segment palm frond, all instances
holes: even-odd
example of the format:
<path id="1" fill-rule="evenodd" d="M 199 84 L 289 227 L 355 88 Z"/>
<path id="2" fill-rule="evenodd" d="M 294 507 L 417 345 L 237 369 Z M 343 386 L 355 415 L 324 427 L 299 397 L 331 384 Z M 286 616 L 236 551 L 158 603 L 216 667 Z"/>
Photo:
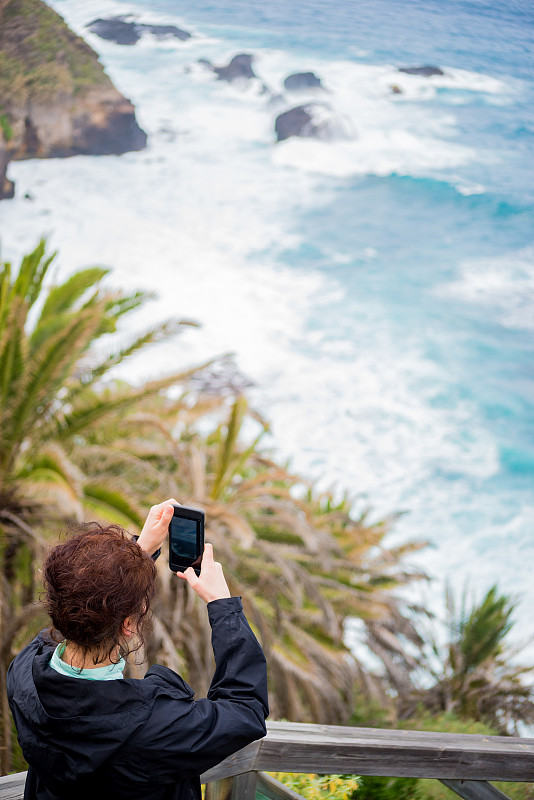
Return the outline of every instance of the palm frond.
<path id="1" fill-rule="evenodd" d="M 98 515 L 100 519 L 126 527 L 133 526 L 137 529 L 141 528 L 144 516 L 142 511 L 134 500 L 126 495 L 123 491 L 111 488 L 107 485 L 95 483 L 86 483 L 83 488 L 83 504 L 86 509 Z"/>
<path id="2" fill-rule="evenodd" d="M 56 416 L 55 423 L 48 428 L 48 435 L 57 437 L 61 440 L 69 439 L 74 436 L 79 434 L 103 418 L 113 413 L 123 412 L 133 407 L 144 399 L 158 394 L 162 391 L 185 381 L 202 368 L 202 366 L 169 375 L 163 378 L 146 383 L 138 389 L 129 387 L 111 396 L 103 397 L 97 393 L 89 396 L 89 402 L 81 403 L 60 417 Z"/>
<path id="3" fill-rule="evenodd" d="M 11 437 L 14 442 L 22 442 L 37 418 L 42 417 L 54 402 L 57 394 L 64 384 L 73 366 L 90 345 L 93 335 L 99 324 L 98 317 L 91 313 L 79 313 L 72 318 L 64 330 L 52 337 L 45 348 L 41 348 L 38 359 L 27 368 L 24 380 L 21 385 L 18 402 L 14 404 L 12 412 Z"/>
<path id="4" fill-rule="evenodd" d="M 245 396 L 241 395 L 235 401 L 230 416 L 227 427 L 226 434 L 219 452 L 219 460 L 211 492 L 212 499 L 218 499 L 228 480 L 232 464 L 236 456 L 236 445 L 239 434 L 248 406 Z"/>
<path id="5" fill-rule="evenodd" d="M 77 271 L 60 285 L 50 288 L 39 318 L 34 330 L 34 335 L 45 321 L 73 310 L 76 303 L 87 292 L 101 282 L 104 277 L 109 274 L 110 270 L 97 266 Z"/>
<path id="6" fill-rule="evenodd" d="M 23 257 L 17 276 L 13 284 L 13 288 L 12 292 L 13 296 L 24 300 L 29 310 L 38 298 L 46 275 L 49 267 L 57 254 L 56 251 L 46 258 L 46 239 L 41 239 L 35 249 L 30 253 Z"/>
<path id="7" fill-rule="evenodd" d="M 138 351 L 150 345 L 155 344 L 175 336 L 181 332 L 184 326 L 194 326 L 195 323 L 183 320 L 167 320 L 159 325 L 146 331 L 118 350 L 111 353 L 97 365 L 89 368 L 81 368 L 79 376 L 79 384 L 70 391 L 69 402 L 73 401 L 87 386 L 93 384 L 110 370 Z"/>

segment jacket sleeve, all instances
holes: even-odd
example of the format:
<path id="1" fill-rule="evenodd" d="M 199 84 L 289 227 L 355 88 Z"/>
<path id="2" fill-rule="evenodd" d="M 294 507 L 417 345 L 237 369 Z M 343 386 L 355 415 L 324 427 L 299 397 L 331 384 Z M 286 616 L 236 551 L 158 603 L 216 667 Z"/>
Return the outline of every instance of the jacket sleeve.
<path id="1" fill-rule="evenodd" d="M 266 732 L 265 719 L 268 713 L 266 661 L 263 652 L 244 615 L 240 598 L 233 598 L 215 600 L 207 605 L 209 620 L 212 627 L 212 641 L 216 667 L 207 698 L 195 701 L 190 697 L 171 697 L 166 694 L 156 698 L 151 716 L 143 737 L 150 752 L 146 754 L 151 763 L 153 774 L 163 781 L 186 775 L 199 775 L 245 745 L 264 736 Z M 158 683 L 163 667 L 151 668 L 145 679 L 154 678 Z"/>

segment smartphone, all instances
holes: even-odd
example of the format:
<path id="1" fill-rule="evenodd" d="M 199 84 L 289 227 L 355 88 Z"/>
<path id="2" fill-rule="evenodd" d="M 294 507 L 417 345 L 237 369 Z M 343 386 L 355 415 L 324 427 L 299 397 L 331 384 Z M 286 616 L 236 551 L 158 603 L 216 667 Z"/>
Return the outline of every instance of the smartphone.
<path id="1" fill-rule="evenodd" d="M 203 511 L 179 505 L 174 507 L 174 512 L 169 527 L 169 565 L 171 570 L 175 572 L 184 572 L 188 567 L 192 567 L 199 576 L 204 548 L 204 533 L 205 515 Z"/>

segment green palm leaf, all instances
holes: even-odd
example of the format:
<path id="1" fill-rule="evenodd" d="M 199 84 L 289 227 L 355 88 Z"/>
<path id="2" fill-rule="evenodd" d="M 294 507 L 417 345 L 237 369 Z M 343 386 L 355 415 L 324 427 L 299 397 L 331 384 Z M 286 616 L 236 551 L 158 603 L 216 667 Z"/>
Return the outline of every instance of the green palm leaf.
<path id="1" fill-rule="evenodd" d="M 24 300 L 27 306 L 29 310 L 38 298 L 46 275 L 49 267 L 56 255 L 55 252 L 45 258 L 46 243 L 45 239 L 41 239 L 36 248 L 29 254 L 23 257 L 17 277 L 13 285 L 12 296 Z"/>
<path id="2" fill-rule="evenodd" d="M 206 364 L 185 371 L 172 374 L 161 379 L 146 383 L 139 389 L 128 388 L 118 394 L 103 397 L 97 393 L 89 396 L 89 402 L 82 403 L 76 408 L 53 421 L 47 431 L 47 436 L 57 437 L 61 441 L 68 439 L 83 432 L 93 425 L 112 413 L 123 412 L 145 399 L 183 382 L 212 362 Z"/>
<path id="3" fill-rule="evenodd" d="M 168 339 L 180 333 L 184 326 L 197 327 L 197 323 L 187 320 L 167 320 L 158 326 L 148 330 L 117 351 L 109 354 L 97 365 L 84 371 L 79 382 L 71 390 L 69 396 L 69 402 L 73 401 L 86 387 L 105 375 L 111 369 L 121 363 L 127 358 L 145 347 Z"/>
<path id="4" fill-rule="evenodd" d="M 134 526 L 136 528 L 142 527 L 144 515 L 138 505 L 122 491 L 97 483 L 88 483 L 83 488 L 83 504 L 86 509 L 97 515 L 103 520 L 126 527 Z"/>
<path id="5" fill-rule="evenodd" d="M 99 324 L 98 318 L 94 313 L 86 312 L 74 315 L 64 330 L 57 334 L 39 350 L 39 358 L 28 368 L 26 376 L 20 387 L 20 398 L 14 405 L 11 416 L 12 420 L 11 430 L 12 456 L 17 452 L 17 448 L 39 418 L 43 416 L 54 403 L 56 396 L 68 377 L 74 364 L 89 348 L 93 335 Z"/>
<path id="6" fill-rule="evenodd" d="M 110 270 L 105 268 L 97 267 L 92 267 L 76 272 L 60 285 L 52 287 L 49 291 L 36 327 L 36 331 L 42 323 L 46 320 L 57 315 L 73 310 L 75 304 L 89 289 L 100 283 L 103 278 L 109 274 Z"/>
<path id="7" fill-rule="evenodd" d="M 505 638 L 510 631 L 513 625 L 511 618 L 515 610 L 516 606 L 507 595 L 499 595 L 497 587 L 493 586 L 488 591 L 481 603 L 472 610 L 467 619 L 461 620 L 459 645 L 463 658 L 464 670 L 468 672 L 474 669 L 490 657 L 495 658 L 502 652 Z"/>
<path id="8" fill-rule="evenodd" d="M 19 381 L 23 373 L 27 360 L 27 343 L 24 334 L 24 326 L 27 310 L 25 303 L 19 298 L 14 298 L 6 318 L 6 324 L 0 336 L 0 404 L 3 414 L 10 398 L 17 395 L 20 391 Z"/>
<path id="9" fill-rule="evenodd" d="M 236 456 L 236 447 L 239 434 L 248 406 L 246 399 L 243 395 L 237 397 L 233 406 L 227 428 L 226 434 L 220 452 L 219 461 L 211 493 L 213 499 L 219 498 L 229 479 L 231 479 L 233 472 L 231 468 Z"/>

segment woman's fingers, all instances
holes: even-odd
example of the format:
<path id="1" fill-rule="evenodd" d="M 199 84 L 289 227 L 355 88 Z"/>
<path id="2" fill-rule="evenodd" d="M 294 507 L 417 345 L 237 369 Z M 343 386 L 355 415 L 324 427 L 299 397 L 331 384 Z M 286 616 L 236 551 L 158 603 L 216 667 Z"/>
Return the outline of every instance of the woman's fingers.
<path id="1" fill-rule="evenodd" d="M 162 523 L 168 524 L 173 515 L 174 511 L 174 506 L 167 504 L 162 510 L 161 514 L 160 519 Z"/>
<path id="2" fill-rule="evenodd" d="M 157 520 L 160 520 L 164 517 L 169 519 L 172 515 L 174 510 L 174 506 L 180 505 L 176 499 L 171 498 L 161 503 L 156 505 L 151 508 L 151 512 Z"/>
<path id="3" fill-rule="evenodd" d="M 179 504 L 175 497 L 151 507 L 144 525 L 138 540 L 138 544 L 147 552 L 151 555 L 160 547 L 167 536 L 168 527 L 171 521 L 174 511 L 174 506 Z"/>
<path id="4" fill-rule="evenodd" d="M 190 567 L 184 572 L 177 572 L 175 573 L 178 577 L 187 581 L 192 588 L 194 588 L 199 579 L 192 567 Z"/>
<path id="5" fill-rule="evenodd" d="M 214 561 L 213 547 L 210 543 L 206 543 L 204 550 L 201 568 L 200 576 L 197 576 L 193 568 L 189 567 L 184 573 L 176 573 L 178 576 L 187 581 L 194 591 L 203 599 L 207 602 L 230 597 L 230 592 L 224 576 L 221 564 Z"/>
<path id="6" fill-rule="evenodd" d="M 203 555 L 201 565 L 201 574 L 204 567 L 210 567 L 214 562 L 213 547 L 211 543 L 205 543 Z"/>

